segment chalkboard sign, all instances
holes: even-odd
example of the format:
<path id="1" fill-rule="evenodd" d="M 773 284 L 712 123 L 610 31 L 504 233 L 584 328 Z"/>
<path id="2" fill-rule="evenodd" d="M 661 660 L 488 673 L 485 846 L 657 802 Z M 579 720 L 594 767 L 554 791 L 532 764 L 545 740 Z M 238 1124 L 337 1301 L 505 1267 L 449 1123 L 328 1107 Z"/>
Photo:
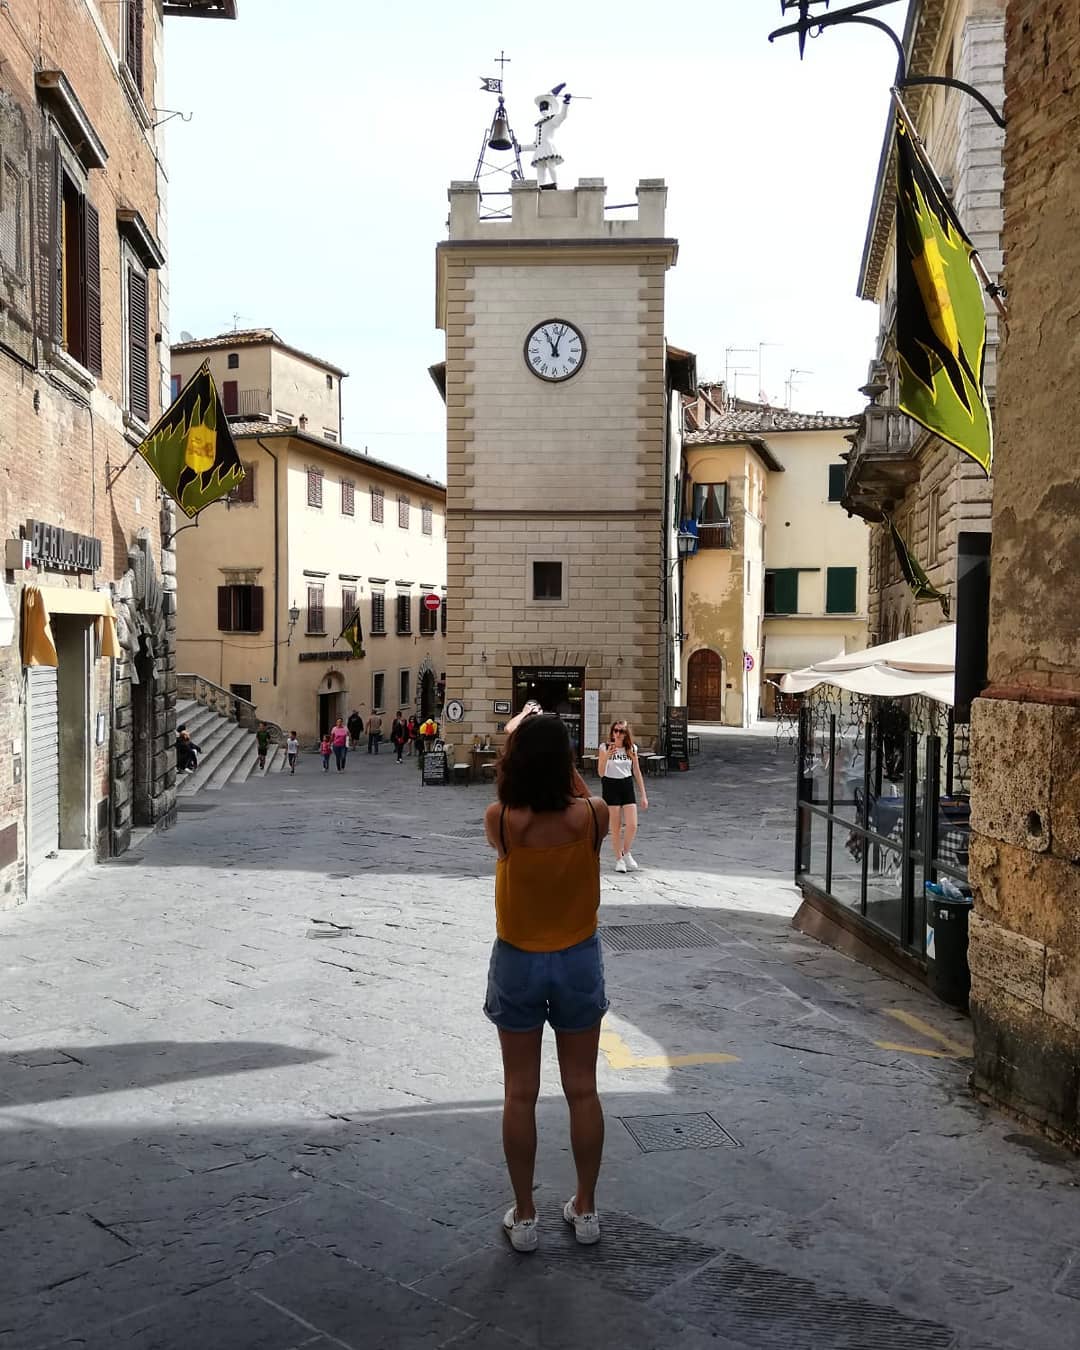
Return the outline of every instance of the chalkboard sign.
<path id="1" fill-rule="evenodd" d="M 669 706 L 666 711 L 666 735 L 667 755 L 669 764 L 683 770 L 689 768 L 688 741 L 688 720 L 686 707 Z"/>
<path id="2" fill-rule="evenodd" d="M 422 770 L 422 785 L 445 785 L 448 781 L 448 763 L 447 754 L 444 748 L 427 750 L 423 757 Z"/>

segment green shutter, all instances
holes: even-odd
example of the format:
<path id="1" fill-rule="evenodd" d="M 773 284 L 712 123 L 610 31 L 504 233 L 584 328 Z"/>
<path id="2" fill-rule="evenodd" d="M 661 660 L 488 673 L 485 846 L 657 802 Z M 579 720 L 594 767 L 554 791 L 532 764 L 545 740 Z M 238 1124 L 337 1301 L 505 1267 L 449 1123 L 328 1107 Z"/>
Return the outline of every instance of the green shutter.
<path id="1" fill-rule="evenodd" d="M 826 605 L 826 613 L 856 613 L 857 568 L 839 567 L 827 568 Z"/>
<path id="2" fill-rule="evenodd" d="M 846 475 L 846 465 L 842 463 L 829 465 L 828 501 L 832 502 L 841 500 L 844 492 Z"/>
<path id="3" fill-rule="evenodd" d="M 798 612 L 798 569 L 773 569 L 767 574 L 771 580 L 772 603 L 767 612 L 777 614 L 789 614 Z"/>

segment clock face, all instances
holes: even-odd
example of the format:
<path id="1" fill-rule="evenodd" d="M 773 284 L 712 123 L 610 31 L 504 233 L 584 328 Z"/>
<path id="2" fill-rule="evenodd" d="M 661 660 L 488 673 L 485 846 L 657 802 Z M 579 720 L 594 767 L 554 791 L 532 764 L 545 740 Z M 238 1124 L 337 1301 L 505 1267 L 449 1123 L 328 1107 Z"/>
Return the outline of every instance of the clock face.
<path id="1" fill-rule="evenodd" d="M 555 382 L 568 379 L 579 371 L 585 360 L 586 350 L 584 337 L 575 326 L 561 319 L 549 319 L 538 324 L 531 330 L 525 342 L 524 353 L 527 366 L 538 377 L 547 381 Z"/>

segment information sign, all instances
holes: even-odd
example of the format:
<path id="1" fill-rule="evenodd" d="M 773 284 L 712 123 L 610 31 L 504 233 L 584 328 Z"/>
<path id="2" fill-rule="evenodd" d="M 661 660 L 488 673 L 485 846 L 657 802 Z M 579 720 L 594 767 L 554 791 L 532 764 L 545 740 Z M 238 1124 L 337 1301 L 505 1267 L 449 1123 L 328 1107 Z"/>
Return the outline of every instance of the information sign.
<path id="1" fill-rule="evenodd" d="M 688 716 L 686 707 L 668 706 L 666 712 L 666 737 L 667 757 L 670 764 L 684 770 L 689 768 L 688 739 Z"/>

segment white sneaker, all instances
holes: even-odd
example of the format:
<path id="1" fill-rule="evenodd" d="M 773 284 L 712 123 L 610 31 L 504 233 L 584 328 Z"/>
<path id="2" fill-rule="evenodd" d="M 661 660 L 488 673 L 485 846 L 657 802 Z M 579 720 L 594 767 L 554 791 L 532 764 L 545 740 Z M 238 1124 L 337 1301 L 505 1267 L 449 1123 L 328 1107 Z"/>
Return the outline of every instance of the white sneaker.
<path id="1" fill-rule="evenodd" d="M 599 1217 L 597 1213 L 578 1214 L 575 1207 L 574 1197 L 566 1202 L 563 1211 L 564 1220 L 574 1228 L 576 1240 L 580 1245 L 592 1245 L 599 1242 L 601 1234 Z"/>
<path id="2" fill-rule="evenodd" d="M 617 861 L 615 867 L 615 872 L 626 873 L 628 869 L 627 864 L 624 857 L 620 857 Z"/>
<path id="3" fill-rule="evenodd" d="M 637 863 L 630 852 L 626 852 L 623 857 L 629 871 L 635 871 L 640 870 Z"/>
<path id="4" fill-rule="evenodd" d="M 503 1228 L 513 1248 L 519 1252 L 531 1252 L 536 1250 L 538 1246 L 537 1220 L 535 1218 L 527 1220 L 517 1220 L 516 1215 L 516 1207 L 511 1206 L 504 1217 Z"/>

